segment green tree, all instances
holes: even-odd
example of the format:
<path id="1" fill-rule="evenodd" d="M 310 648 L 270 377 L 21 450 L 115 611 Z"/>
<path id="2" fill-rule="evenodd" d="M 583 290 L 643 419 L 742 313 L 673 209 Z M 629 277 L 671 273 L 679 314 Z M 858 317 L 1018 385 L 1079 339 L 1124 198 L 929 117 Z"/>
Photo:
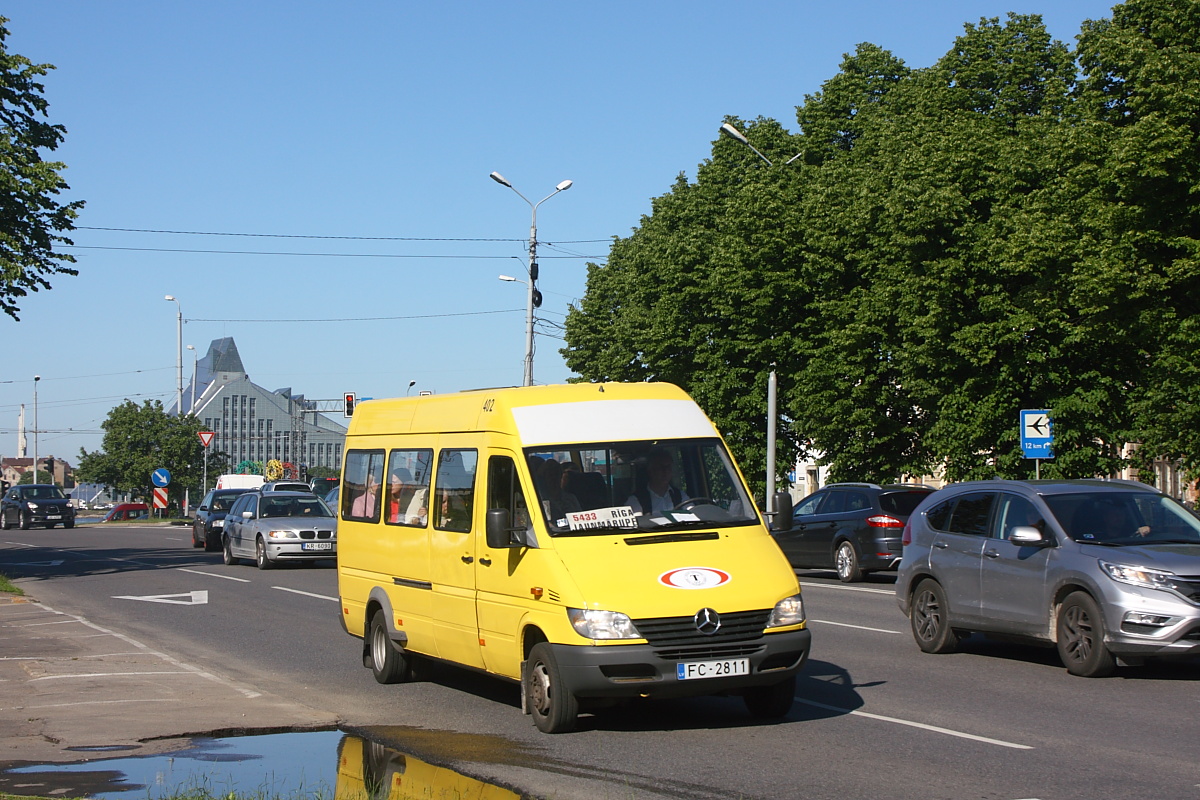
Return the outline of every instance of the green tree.
<path id="1" fill-rule="evenodd" d="M 48 103 L 43 97 L 44 87 L 39 81 L 54 66 L 47 64 L 33 64 L 28 58 L 8 52 L 5 42 L 9 33 L 6 18 L 0 17 L 0 188 L 0 278 L 0 309 L 14 319 L 18 319 L 18 300 L 29 292 L 51 288 L 47 277 L 56 274 L 76 275 L 78 271 L 66 265 L 76 262 L 72 255 L 53 251 L 55 246 L 73 244 L 60 233 L 71 230 L 82 201 L 62 203 L 56 197 L 69 187 L 59 173 L 66 168 L 64 163 L 42 160 L 42 151 L 54 151 L 64 139 L 66 128 L 46 122 Z"/>
<path id="2" fill-rule="evenodd" d="M 39 484 L 50 484 L 54 483 L 52 475 L 47 471 L 39 468 L 36 472 L 36 481 L 34 475 L 34 471 L 30 470 L 23 473 L 18 481 L 18 485 Z"/>
<path id="3" fill-rule="evenodd" d="M 158 468 L 166 468 L 172 475 L 169 495 L 181 504 L 185 489 L 190 489 L 197 502 L 203 468 L 204 449 L 197 434 L 204 429 L 202 421 L 193 416 L 177 417 L 166 414 L 159 400 L 147 400 L 140 406 L 129 399 L 111 410 L 102 427 L 105 432 L 101 450 L 90 452 L 80 449 L 80 461 L 76 473 L 80 480 L 108 485 L 144 497 L 150 496 L 153 486 L 150 475 Z M 224 453 L 209 455 L 210 473 L 216 464 L 223 463 Z"/>

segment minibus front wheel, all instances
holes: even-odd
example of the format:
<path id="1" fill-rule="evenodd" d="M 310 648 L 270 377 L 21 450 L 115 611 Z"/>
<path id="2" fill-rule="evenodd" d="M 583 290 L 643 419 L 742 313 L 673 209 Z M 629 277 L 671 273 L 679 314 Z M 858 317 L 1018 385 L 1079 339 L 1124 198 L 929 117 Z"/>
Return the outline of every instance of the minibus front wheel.
<path id="1" fill-rule="evenodd" d="M 548 734 L 569 732 L 575 728 L 579 711 L 578 700 L 565 685 L 552 648 L 548 643 L 542 642 L 534 646 L 530 653 L 526 667 L 524 681 L 525 704 L 529 710 L 538 729 Z"/>
<path id="2" fill-rule="evenodd" d="M 402 682 L 408 674 L 408 665 L 406 655 L 393 644 L 388 631 L 387 616 L 381 608 L 375 612 L 371 619 L 369 635 L 371 668 L 377 683 L 390 684 Z"/>

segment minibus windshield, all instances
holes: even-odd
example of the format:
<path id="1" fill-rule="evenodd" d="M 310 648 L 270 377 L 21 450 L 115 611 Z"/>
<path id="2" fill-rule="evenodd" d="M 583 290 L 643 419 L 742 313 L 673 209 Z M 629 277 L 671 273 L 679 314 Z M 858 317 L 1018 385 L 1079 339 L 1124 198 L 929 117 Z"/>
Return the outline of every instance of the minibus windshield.
<path id="1" fill-rule="evenodd" d="M 526 448 L 524 452 L 534 484 L 538 506 L 551 536 L 604 534 L 628 530 L 677 530 L 700 527 L 751 525 L 759 523 L 758 515 L 722 442 L 715 438 L 594 443 Z"/>

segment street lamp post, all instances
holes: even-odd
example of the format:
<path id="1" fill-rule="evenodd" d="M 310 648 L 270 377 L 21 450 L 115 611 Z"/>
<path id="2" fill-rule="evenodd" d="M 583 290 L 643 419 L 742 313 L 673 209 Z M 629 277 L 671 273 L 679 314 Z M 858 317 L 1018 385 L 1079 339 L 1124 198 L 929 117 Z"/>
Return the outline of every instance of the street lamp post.
<path id="1" fill-rule="evenodd" d="M 182 388 L 183 380 L 182 353 L 183 349 L 182 338 L 182 316 L 181 307 L 176 298 L 172 295 L 168 294 L 163 298 L 167 301 L 175 302 L 177 306 L 177 348 L 178 352 L 177 359 L 177 415 L 182 416 Z"/>
<path id="2" fill-rule="evenodd" d="M 534 308 L 540 305 L 540 294 L 536 288 L 538 269 L 536 258 L 536 220 L 537 208 L 548 199 L 572 186 L 572 181 L 564 180 L 557 185 L 555 191 L 536 203 L 532 202 L 517 190 L 510 182 L 497 172 L 491 172 L 490 177 L 496 182 L 511 189 L 530 206 L 532 214 L 529 245 L 527 308 L 526 313 L 526 346 L 524 366 L 524 386 L 531 386 L 533 381 L 534 323 Z"/>
<path id="3" fill-rule="evenodd" d="M 777 400 L 777 377 L 774 363 L 772 362 L 768 377 L 766 492 L 766 509 L 769 518 L 776 512 L 774 506 Z M 751 144 L 747 138 L 730 123 L 723 123 L 719 131 L 747 147 L 770 166 L 774 163 Z M 803 154 L 803 150 L 785 162 L 785 166 L 791 164 Z"/>
<path id="4" fill-rule="evenodd" d="M 38 410 L 37 387 L 41 375 L 34 375 L 33 403 L 33 473 L 33 477 L 31 482 L 35 484 L 39 481 L 37 479 L 38 459 Z"/>

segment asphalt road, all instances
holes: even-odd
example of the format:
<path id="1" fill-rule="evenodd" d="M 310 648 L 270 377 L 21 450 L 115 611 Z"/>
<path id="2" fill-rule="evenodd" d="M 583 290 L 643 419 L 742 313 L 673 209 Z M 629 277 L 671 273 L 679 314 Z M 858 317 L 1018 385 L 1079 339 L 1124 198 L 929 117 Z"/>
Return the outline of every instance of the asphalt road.
<path id="1" fill-rule="evenodd" d="M 520 712 L 518 690 L 509 683 L 451 668 L 440 669 L 432 682 L 381 687 L 361 665 L 360 642 L 342 632 L 337 619 L 335 570 L 329 565 L 259 571 L 248 565 L 225 567 L 219 554 L 192 550 L 188 529 L 83 526 L 71 531 L 8 531 L 0 536 L 0 569 L 41 601 L 127 635 L 232 681 L 338 716 L 343 726 L 427 759 L 543 797 L 816 798 L 1200 798 L 1200 766 L 1196 761 L 1199 661 L 1122 669 L 1115 679 L 1091 680 L 1067 676 L 1054 651 L 972 638 L 962 653 L 933 657 L 919 652 L 894 601 L 890 576 L 851 586 L 839 585 L 829 573 L 800 573 L 814 640 L 813 655 L 799 685 L 796 705 L 785 722 L 753 723 L 736 697 L 647 702 L 583 718 L 578 733 L 542 736 Z"/>

